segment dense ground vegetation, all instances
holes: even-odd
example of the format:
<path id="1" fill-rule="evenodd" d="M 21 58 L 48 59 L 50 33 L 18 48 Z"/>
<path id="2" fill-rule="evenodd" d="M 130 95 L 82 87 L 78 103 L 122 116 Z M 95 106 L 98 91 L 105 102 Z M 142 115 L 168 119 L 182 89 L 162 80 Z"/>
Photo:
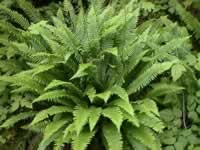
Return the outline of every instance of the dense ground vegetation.
<path id="1" fill-rule="evenodd" d="M 0 0 L 0 150 L 119 150 L 200 150 L 200 53 L 200 0 L 194 0 L 63 0 Z"/>

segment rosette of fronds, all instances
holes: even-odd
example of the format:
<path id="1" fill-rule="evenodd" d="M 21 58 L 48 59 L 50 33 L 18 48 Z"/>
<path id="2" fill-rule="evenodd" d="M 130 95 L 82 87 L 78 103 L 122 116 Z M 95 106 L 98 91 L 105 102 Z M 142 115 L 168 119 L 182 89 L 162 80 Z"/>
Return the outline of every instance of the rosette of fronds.
<path id="1" fill-rule="evenodd" d="M 169 71 L 174 65 L 178 64 L 182 57 L 189 52 L 190 46 L 187 35 L 184 29 L 178 29 L 182 32 L 171 32 L 177 26 L 166 19 L 150 20 L 138 26 L 138 20 L 140 13 L 140 3 L 134 0 L 121 6 L 117 3 L 112 3 L 106 4 L 99 1 L 91 1 L 88 11 L 83 10 L 82 8 L 75 12 L 71 4 L 65 1 L 66 9 L 72 21 L 70 24 L 66 24 L 64 19 L 61 17 L 53 17 L 53 24 L 44 21 L 34 24 L 29 27 L 28 31 L 23 34 L 25 40 L 22 42 L 13 42 L 12 47 L 19 53 L 27 67 L 22 71 L 11 76 L 6 75 L 1 76 L 0 80 L 10 83 L 13 92 L 22 95 L 30 95 L 28 100 L 32 99 L 32 108 L 27 108 L 22 112 L 15 114 L 2 124 L 0 128 L 7 128 L 12 126 L 22 120 L 26 120 L 21 123 L 24 128 L 43 133 L 43 139 L 37 149 L 41 150 L 45 149 L 53 141 L 55 149 L 61 149 L 66 144 L 71 144 L 74 150 L 83 150 L 89 148 L 93 149 L 98 148 L 105 148 L 110 150 L 131 149 L 150 149 L 155 150 L 160 148 L 159 142 L 156 138 L 156 133 L 162 132 L 164 125 L 160 120 L 157 107 L 154 101 L 144 94 L 152 81 L 161 76 L 170 76 Z M 31 123 L 27 126 L 23 123 Z M 62 16 L 62 11 L 58 12 Z"/>

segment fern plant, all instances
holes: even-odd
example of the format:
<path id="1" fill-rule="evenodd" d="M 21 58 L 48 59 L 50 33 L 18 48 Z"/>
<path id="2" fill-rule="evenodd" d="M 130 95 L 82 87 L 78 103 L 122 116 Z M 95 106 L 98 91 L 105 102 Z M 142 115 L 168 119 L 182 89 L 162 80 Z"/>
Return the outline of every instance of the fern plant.
<path id="1" fill-rule="evenodd" d="M 21 58 L 19 53 L 12 47 L 11 43 L 14 41 L 19 42 L 24 40 L 22 35 L 27 29 L 31 23 L 35 23 L 41 20 L 42 18 L 47 17 L 47 13 L 42 13 L 43 8 L 39 9 L 34 7 L 31 3 L 26 0 L 17 0 L 7 1 L 4 0 L 0 2 L 0 75 L 12 75 L 21 71 L 22 70 L 27 68 L 22 57 Z M 1 98 L 0 106 L 2 111 L 0 113 L 0 124 L 4 122 L 5 119 L 10 117 L 10 115 L 18 113 L 21 111 L 32 108 L 31 103 L 29 100 L 31 96 L 30 94 L 23 94 L 23 95 L 16 93 L 11 92 L 12 88 L 8 87 L 8 83 L 1 81 L 0 86 L 0 100 Z M 13 149 L 13 144 L 17 150 L 21 144 L 25 145 L 31 139 L 33 135 L 28 132 L 21 131 L 18 127 L 7 130 L 0 130 L 1 137 L 0 144 L 0 149 Z M 19 137 L 24 137 L 28 139 L 26 140 Z M 16 143 L 19 143 L 19 146 L 16 146 Z M 51 13 L 54 14 L 54 12 Z"/>
<path id="2" fill-rule="evenodd" d="M 34 6 L 29 2 L 25 0 L 14 0 L 10 5 L 6 5 L 2 2 L 1 4 L 0 2 L 0 19 L 1 17 L 0 24 L 0 30 L 1 34 L 0 38 L 1 50 L 0 66 L 2 73 L 11 74 L 18 72 L 23 68 L 26 67 L 23 65 L 23 61 L 19 57 L 18 59 L 18 54 L 13 48 L 10 43 L 13 41 L 17 41 L 19 42 L 23 40 L 22 37 L 23 39 L 22 33 L 29 27 L 31 23 L 35 23 L 41 20 L 42 16 L 42 15 L 39 11 L 39 9 L 34 8 Z M 20 12 L 15 10 L 12 10 L 8 7 L 13 7 L 14 4 L 16 9 L 20 10 Z"/>
<path id="3" fill-rule="evenodd" d="M 23 96 L 28 96 L 27 101 L 31 101 L 32 107 L 22 110 L 5 121 L 0 127 L 3 128 L 9 128 L 22 122 L 22 128 L 43 133 L 43 138 L 38 147 L 39 150 L 45 150 L 52 143 L 54 143 L 54 149 L 62 149 L 65 144 L 71 144 L 73 150 L 96 149 L 106 149 L 110 150 L 131 149 L 141 150 L 150 149 L 154 150 L 161 149 L 156 133 L 161 133 L 164 126 L 160 119 L 157 107 L 151 96 L 145 96 L 146 91 L 150 88 L 151 81 L 159 80 L 160 76 L 170 76 L 170 69 L 179 64 L 186 54 L 190 53 L 190 47 L 187 31 L 183 28 L 178 28 L 177 25 L 172 23 L 166 18 L 161 18 L 158 20 L 150 20 L 138 25 L 138 19 L 140 15 L 140 3 L 134 0 L 122 5 L 111 1 L 106 7 L 103 1 L 91 1 L 88 11 L 86 11 L 81 7 L 76 13 L 72 5 L 66 1 L 64 10 L 71 18 L 71 23 L 66 23 L 62 11 L 59 12 L 59 17 L 53 17 L 53 24 L 46 21 L 41 21 L 28 27 L 27 31 L 23 32 L 23 37 L 21 41 L 12 42 L 11 46 L 20 56 L 26 66 L 23 70 L 12 75 L 3 74 L 0 78 L 0 80 L 9 83 L 13 93 Z M 179 32 L 172 34 L 175 29 L 177 27 Z M 183 89 L 173 86 L 178 91 Z M 159 91 L 150 93 L 159 94 Z"/>

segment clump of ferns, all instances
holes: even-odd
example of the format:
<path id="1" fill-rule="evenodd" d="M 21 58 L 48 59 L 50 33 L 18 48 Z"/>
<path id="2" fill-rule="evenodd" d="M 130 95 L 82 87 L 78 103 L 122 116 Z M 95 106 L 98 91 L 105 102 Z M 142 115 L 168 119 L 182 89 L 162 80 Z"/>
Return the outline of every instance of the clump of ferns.
<path id="1" fill-rule="evenodd" d="M 133 0 L 120 9 L 116 9 L 115 3 L 110 4 L 103 9 L 102 2 L 92 2 L 87 13 L 82 10 L 77 14 L 73 14 L 73 26 L 68 27 L 61 18 L 53 17 L 53 24 L 44 21 L 31 25 L 28 31 L 24 34 L 26 41 L 19 43 L 13 41 L 12 46 L 20 53 L 23 58 L 26 65 L 28 65 L 27 69 L 12 76 L 1 76 L 1 80 L 11 83 L 16 94 L 31 93 L 33 108 L 18 114 L 12 117 L 0 126 L 3 127 L 9 127 L 21 120 L 28 118 L 33 118 L 32 122 L 26 128 L 35 131 L 42 132 L 44 136 L 39 146 L 39 150 L 45 149 L 50 143 L 55 142 L 55 148 L 62 148 L 63 144 L 72 144 L 73 149 L 78 150 L 85 150 L 90 142 L 95 143 L 96 139 L 101 139 L 102 143 L 106 149 L 114 150 L 128 148 L 147 147 L 154 150 L 160 149 L 159 143 L 155 136 L 155 132 L 161 132 L 164 126 L 160 120 L 158 111 L 155 103 L 151 98 L 140 95 L 138 100 L 136 96 L 157 77 L 167 71 L 175 64 L 179 62 L 179 57 L 174 55 L 174 51 L 183 54 L 188 52 L 188 38 L 183 30 L 179 29 L 181 34 L 170 34 L 170 31 L 177 26 L 163 18 L 154 23 L 153 20 L 148 21 L 137 27 L 137 22 L 140 10 L 137 2 Z M 171 26 L 164 26 L 169 23 Z M 152 24 L 156 26 L 150 26 Z"/>

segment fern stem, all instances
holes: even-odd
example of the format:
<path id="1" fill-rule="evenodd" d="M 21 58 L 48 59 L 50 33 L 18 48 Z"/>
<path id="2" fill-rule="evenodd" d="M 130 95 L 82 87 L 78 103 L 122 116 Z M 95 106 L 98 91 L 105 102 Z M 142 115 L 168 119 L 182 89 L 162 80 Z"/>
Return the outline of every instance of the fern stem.
<path id="1" fill-rule="evenodd" d="M 183 92 L 182 97 L 182 120 L 183 126 L 186 130 L 187 129 L 186 116 L 186 110 L 185 105 L 186 107 L 185 100 L 185 96 Z"/>

